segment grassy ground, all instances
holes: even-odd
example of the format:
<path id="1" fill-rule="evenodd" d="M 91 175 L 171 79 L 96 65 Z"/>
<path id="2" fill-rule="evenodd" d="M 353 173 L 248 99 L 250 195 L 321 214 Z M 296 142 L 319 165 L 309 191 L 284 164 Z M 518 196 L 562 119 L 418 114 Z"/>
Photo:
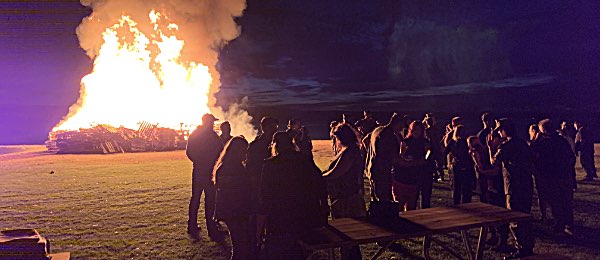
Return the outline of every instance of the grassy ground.
<path id="1" fill-rule="evenodd" d="M 19 228 L 36 228 L 51 241 L 51 247 L 54 252 L 69 251 L 74 259 L 228 259 L 230 249 L 204 239 L 196 243 L 189 242 L 185 233 L 188 201 L 191 188 L 191 163 L 187 160 L 183 151 L 102 155 L 61 155 L 47 154 L 43 146 L 13 146 L 0 148 L 0 229 Z M 576 235 L 572 238 L 565 238 L 554 234 L 548 226 L 539 222 L 534 223 L 537 239 L 536 253 L 546 256 L 563 256 L 574 259 L 600 259 L 600 194 L 600 181 L 590 182 L 580 182 L 575 198 Z M 406 258 L 418 258 L 421 248 L 419 239 L 402 243 L 404 250 L 397 252 L 386 252 L 381 259 Z M 329 141 L 315 141 L 315 156 L 318 166 L 325 168 L 332 155 Z M 432 206 L 442 206 L 451 204 L 448 183 L 436 184 Z M 461 251 L 461 239 L 456 233 L 439 238 L 454 245 Z M 435 244 L 432 249 L 433 259 L 443 259 L 452 257 Z M 374 254 L 377 245 L 362 246 L 364 257 Z M 485 258 L 496 259 L 502 255 L 487 250 Z M 584 176 L 579 165 L 577 169 L 579 180 Z M 540 217 L 535 204 L 534 217 Z M 472 241 L 475 242 L 475 231 L 471 231 Z"/>

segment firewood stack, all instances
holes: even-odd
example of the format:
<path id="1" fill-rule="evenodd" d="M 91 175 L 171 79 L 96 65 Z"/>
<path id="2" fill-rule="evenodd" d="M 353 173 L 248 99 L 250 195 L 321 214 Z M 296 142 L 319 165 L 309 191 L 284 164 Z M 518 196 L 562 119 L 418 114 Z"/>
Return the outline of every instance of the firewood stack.
<path id="1" fill-rule="evenodd" d="M 161 151 L 167 151 L 185 148 L 187 142 L 185 136 L 188 132 L 182 130 L 178 131 L 168 128 L 162 128 L 142 121 L 138 130 L 134 130 L 123 127 L 118 128 L 108 125 L 102 124 L 89 128 L 81 129 L 73 131 L 58 131 L 49 133 L 49 140 L 45 143 L 49 151 L 64 154 L 102 154 L 132 152 Z"/>

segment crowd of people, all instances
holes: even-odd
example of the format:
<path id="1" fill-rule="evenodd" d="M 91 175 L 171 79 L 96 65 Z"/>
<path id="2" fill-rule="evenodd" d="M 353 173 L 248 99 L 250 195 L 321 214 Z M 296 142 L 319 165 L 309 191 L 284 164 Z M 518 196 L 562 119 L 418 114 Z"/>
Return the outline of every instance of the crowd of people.
<path id="1" fill-rule="evenodd" d="M 321 170 L 314 164 L 311 139 L 307 129 L 296 119 L 289 120 L 286 131 L 278 132 L 279 120 L 265 116 L 260 123 L 260 135 L 250 143 L 242 136 L 231 137 L 229 123 L 221 124 L 221 137 L 214 130 L 215 117 L 209 113 L 202 116 L 202 124 L 188 138 L 187 156 L 193 162 L 192 195 L 189 208 L 188 235 L 199 240 L 198 214 L 201 194 L 205 193 L 205 215 L 208 234 L 213 241 L 222 242 L 226 235 L 219 223 L 226 223 L 232 243 L 232 259 L 300 259 L 305 257 L 297 239 L 312 229 L 325 225 L 329 218 L 364 217 L 368 214 L 365 198 L 365 180 L 369 181 L 371 201 L 393 201 L 399 205 L 399 211 L 430 208 L 434 182 L 445 181 L 447 170 L 452 190 L 453 204 L 469 203 L 477 193 L 481 202 L 531 214 L 534 186 L 537 191 L 542 219 L 546 219 L 547 206 L 552 211 L 555 231 L 568 235 L 573 235 L 573 194 L 576 188 L 575 173 L 576 155 L 580 158 L 587 180 L 597 178 L 594 162 L 594 148 L 589 133 L 580 121 L 574 123 L 575 132 L 571 131 L 567 122 L 562 122 L 557 129 L 551 120 L 545 119 L 529 126 L 529 138 L 521 138 L 513 121 L 506 118 L 496 119 L 490 112 L 481 116 L 482 129 L 476 135 L 469 135 L 460 117 L 454 117 L 444 130 L 430 112 L 418 121 L 395 113 L 383 124 L 374 119 L 369 111 L 364 111 L 364 118 L 352 123 L 348 114 L 342 114 L 342 120 L 330 122 L 333 158 L 327 169 Z M 533 255 L 534 237 L 530 223 L 522 222 L 492 229 L 488 242 L 495 250 L 507 253 L 506 260 Z M 361 259 L 360 247 L 341 248 L 342 259 Z M 508 243 L 509 232 L 513 235 L 516 244 L 511 247 Z"/>

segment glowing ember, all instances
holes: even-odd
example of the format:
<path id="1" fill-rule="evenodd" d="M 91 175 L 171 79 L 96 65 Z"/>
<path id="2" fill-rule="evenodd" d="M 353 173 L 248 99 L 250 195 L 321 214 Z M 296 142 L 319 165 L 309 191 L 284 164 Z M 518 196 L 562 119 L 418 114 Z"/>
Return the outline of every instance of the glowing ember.
<path id="1" fill-rule="evenodd" d="M 94 61 L 93 72 L 81 79 L 82 87 L 78 104 L 72 105 L 70 115 L 52 130 L 75 130 L 81 128 L 89 128 L 98 124 L 105 124 L 133 129 L 138 129 L 138 124 L 142 121 L 173 129 L 180 129 L 182 123 L 187 130 L 195 126 L 203 114 L 209 112 L 208 103 L 209 90 L 212 80 L 208 67 L 199 63 L 181 60 L 181 54 L 185 41 L 177 37 L 178 26 L 170 22 L 167 17 L 156 11 L 150 11 L 148 18 L 154 29 L 150 35 L 141 32 L 136 21 L 125 15 L 115 24 L 105 30 L 102 34 L 104 41 Z"/>

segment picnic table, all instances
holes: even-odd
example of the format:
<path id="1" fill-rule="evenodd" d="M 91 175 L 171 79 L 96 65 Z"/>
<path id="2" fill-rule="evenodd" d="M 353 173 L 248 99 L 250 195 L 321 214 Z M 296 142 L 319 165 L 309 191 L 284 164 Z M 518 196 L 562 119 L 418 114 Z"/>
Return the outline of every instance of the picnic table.
<path id="1" fill-rule="evenodd" d="M 509 223 L 515 221 L 527 221 L 531 220 L 531 215 L 484 203 L 476 202 L 447 207 L 439 207 L 405 212 L 400 214 L 400 218 L 392 225 L 378 225 L 365 218 L 345 218 L 330 220 L 327 226 L 314 230 L 300 240 L 300 244 L 308 253 L 308 260 L 319 250 L 330 250 L 329 254 L 332 258 L 332 249 L 341 247 L 372 243 L 378 243 L 382 246 L 371 259 L 377 259 L 390 245 L 399 240 L 423 237 L 423 258 L 430 259 L 429 251 L 432 242 L 438 244 L 445 250 L 457 257 L 462 259 L 462 256 L 440 241 L 432 237 L 433 235 L 446 234 L 454 232 L 460 232 L 467 252 L 467 259 L 483 259 L 483 255 L 488 228 Z M 479 237 L 475 254 L 465 231 L 479 227 Z"/>

